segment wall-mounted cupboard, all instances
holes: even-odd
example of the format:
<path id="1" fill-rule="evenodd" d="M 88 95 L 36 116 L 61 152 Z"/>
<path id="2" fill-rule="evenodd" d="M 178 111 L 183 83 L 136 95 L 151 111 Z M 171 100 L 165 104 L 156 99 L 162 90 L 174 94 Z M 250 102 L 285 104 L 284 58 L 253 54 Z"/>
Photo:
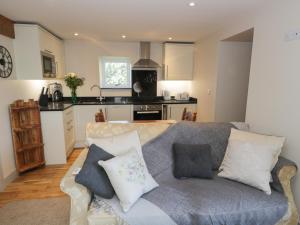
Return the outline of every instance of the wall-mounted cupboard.
<path id="1" fill-rule="evenodd" d="M 163 57 L 164 61 L 163 65 L 164 77 L 165 80 L 192 80 L 193 78 L 194 56 L 194 44 L 188 43 L 164 43 L 163 50 Z"/>
<path id="2" fill-rule="evenodd" d="M 65 71 L 64 48 L 64 42 L 60 39 L 40 26 L 33 24 L 15 24 L 15 29 L 14 50 L 15 54 L 17 79 L 30 80 L 53 79 L 58 78 L 63 78 Z M 55 75 L 46 75 L 51 73 L 45 73 L 45 69 L 52 70 Z M 49 61 L 42 60 L 42 54 L 49 56 Z"/>

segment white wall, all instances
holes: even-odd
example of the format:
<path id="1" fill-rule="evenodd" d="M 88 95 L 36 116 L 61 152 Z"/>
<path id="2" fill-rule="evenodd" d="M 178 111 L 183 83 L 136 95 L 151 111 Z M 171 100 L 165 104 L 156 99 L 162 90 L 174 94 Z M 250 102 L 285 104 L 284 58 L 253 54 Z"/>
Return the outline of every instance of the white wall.
<path id="1" fill-rule="evenodd" d="M 246 42 L 228 42 L 223 41 L 219 43 L 218 58 L 217 85 L 216 91 L 215 114 L 215 121 L 220 122 L 226 122 L 235 121 L 244 122 L 245 120 L 248 89 L 249 82 L 250 68 L 252 47 L 252 43 Z"/>
<path id="2" fill-rule="evenodd" d="M 193 86 L 193 92 L 199 99 L 199 110 L 202 116 L 199 120 L 210 121 L 214 119 L 215 107 L 214 96 L 216 89 L 215 83 L 217 75 L 217 51 L 219 42 L 233 35 L 254 27 L 254 38 L 253 43 L 247 106 L 246 115 L 246 122 L 250 123 L 251 129 L 257 132 L 285 136 L 287 140 L 284 148 L 283 155 L 293 160 L 300 166 L 300 140 L 299 136 L 300 132 L 300 115 L 299 117 L 300 105 L 299 99 L 300 93 L 300 41 L 285 42 L 285 33 L 296 29 L 300 29 L 299 23 L 300 19 L 299 8 L 300 10 L 300 1 L 296 0 L 274 0 L 271 4 L 267 4 L 259 9 L 255 14 L 248 18 L 242 17 L 236 20 L 236 24 L 232 24 L 222 31 L 200 40 L 197 44 L 197 70 L 195 74 L 196 82 Z M 293 188 L 295 192 L 297 206 L 300 207 L 300 174 L 299 171 L 293 183 Z M 207 94 L 207 89 L 212 89 L 212 95 Z M 200 106 L 207 102 L 209 103 L 204 108 Z M 203 90 L 198 91 L 199 87 Z M 203 80 L 203 84 L 199 83 Z"/>
<path id="3" fill-rule="evenodd" d="M 134 64 L 140 57 L 140 46 L 139 42 L 96 42 L 89 40 L 65 40 L 65 54 L 66 72 L 75 72 L 85 78 L 85 86 L 78 88 L 78 96 L 96 96 L 99 94 L 97 89 L 94 89 L 92 93 L 89 88 L 95 84 L 100 84 L 100 70 L 99 61 L 102 56 L 112 56 L 129 57 L 132 64 Z M 172 94 L 176 95 L 176 92 L 190 91 L 191 87 L 191 82 L 189 81 L 174 82 L 170 81 L 159 81 L 158 86 L 157 94 L 161 95 L 162 88 L 170 90 Z M 162 65 L 163 58 L 162 43 L 151 43 L 151 59 Z M 103 90 L 102 93 L 105 96 L 131 96 L 131 90 L 125 89 L 126 90 L 119 89 L 114 90 Z M 70 95 L 69 89 L 64 86 L 64 90 L 66 97 Z"/>
<path id="4" fill-rule="evenodd" d="M 0 134 L 0 169 L 2 176 L 2 180 L 0 176 L 0 191 L 6 181 L 5 180 L 15 173 L 15 165 L 13 148 L 10 122 L 9 111 L 9 104 L 18 99 L 24 99 L 26 100 L 30 98 L 37 99 L 39 95 L 41 88 L 46 82 L 34 80 L 36 81 L 5 80 L 0 80 Z"/>
<path id="5" fill-rule="evenodd" d="M 197 110 L 197 120 L 205 122 L 208 121 L 213 121 L 215 116 L 215 102 L 217 78 L 217 61 L 218 39 L 215 37 L 209 37 L 211 38 L 204 39 L 200 41 L 196 44 L 195 60 L 194 73 L 194 79 L 192 85 L 192 95 L 198 99 Z"/>
<path id="6" fill-rule="evenodd" d="M 3 46 L 9 51 L 12 58 L 13 64 L 13 70 L 11 76 L 8 78 L 1 78 L 0 76 L 0 83 L 3 80 L 12 79 L 16 79 L 15 61 L 15 60 L 13 44 L 13 39 L 7 37 L 0 34 L 0 46 Z"/>
<path id="7" fill-rule="evenodd" d="M 284 37 L 285 33 L 291 30 L 300 29 L 299 20 L 300 22 L 300 1 L 296 0 L 289 0 L 287 1 L 276 1 L 258 20 L 255 29 L 253 52 L 247 110 L 246 117 L 246 121 L 251 124 L 251 128 L 255 131 L 284 136 L 287 138 L 283 155 L 295 161 L 300 167 L 300 118 L 299 114 L 300 108 L 300 103 L 299 99 L 300 93 L 300 40 L 289 42 L 285 42 Z M 300 207 L 300 173 L 298 173 L 293 186 L 296 193 L 296 197 L 298 208 Z"/>

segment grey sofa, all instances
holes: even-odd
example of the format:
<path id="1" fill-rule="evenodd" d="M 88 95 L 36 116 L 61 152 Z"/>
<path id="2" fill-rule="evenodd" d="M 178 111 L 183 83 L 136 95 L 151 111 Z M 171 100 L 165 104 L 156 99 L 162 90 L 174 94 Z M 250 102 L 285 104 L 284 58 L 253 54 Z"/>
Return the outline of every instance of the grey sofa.
<path id="1" fill-rule="evenodd" d="M 291 178 L 296 174 L 297 168 L 293 162 L 282 157 L 281 156 L 273 171 L 272 195 L 268 196 L 262 192 L 246 185 L 215 176 L 213 180 L 189 179 L 183 181 L 175 179 L 172 175 L 172 165 L 170 145 L 175 141 L 183 143 L 199 143 L 208 142 L 212 145 L 215 164 L 219 165 L 224 155 L 232 124 L 202 124 L 185 122 L 174 125 L 170 128 L 165 124 L 111 124 L 105 123 L 89 124 L 87 128 L 87 136 L 92 137 L 108 136 L 135 129 L 139 132 L 143 146 L 143 154 L 149 171 L 160 185 L 158 188 L 143 196 L 143 198 L 159 207 L 165 212 L 178 224 L 240 224 L 279 224 L 298 224 L 298 213 L 290 186 Z M 74 182 L 74 177 L 71 173 L 76 168 L 81 167 L 86 154 L 86 149 L 75 162 L 61 182 L 61 189 L 71 197 L 71 209 L 70 224 L 128 224 L 119 215 L 98 205 L 93 201 L 91 205 L 91 195 L 86 188 Z"/>

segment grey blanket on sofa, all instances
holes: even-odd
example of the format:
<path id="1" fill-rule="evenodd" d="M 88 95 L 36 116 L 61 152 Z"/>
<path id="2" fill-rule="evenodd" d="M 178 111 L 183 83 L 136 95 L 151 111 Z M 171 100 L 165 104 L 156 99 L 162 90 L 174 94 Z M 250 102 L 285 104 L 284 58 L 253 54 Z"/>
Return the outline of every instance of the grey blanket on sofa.
<path id="1" fill-rule="evenodd" d="M 165 132 L 143 146 L 143 153 L 148 169 L 160 186 L 142 197 L 158 206 L 165 212 L 179 225 L 240 225 L 269 225 L 276 224 L 284 215 L 288 207 L 286 198 L 280 192 L 272 191 L 272 195 L 268 196 L 263 192 L 249 186 L 236 182 L 221 178 L 215 175 L 213 180 L 197 179 L 190 179 L 178 180 L 174 178 L 172 173 L 173 167 L 172 148 L 173 142 L 195 144 L 210 144 L 212 149 L 213 161 L 214 169 L 218 169 L 224 156 L 227 145 L 230 130 L 234 125 L 227 123 L 198 123 L 182 122 L 172 126 Z"/>

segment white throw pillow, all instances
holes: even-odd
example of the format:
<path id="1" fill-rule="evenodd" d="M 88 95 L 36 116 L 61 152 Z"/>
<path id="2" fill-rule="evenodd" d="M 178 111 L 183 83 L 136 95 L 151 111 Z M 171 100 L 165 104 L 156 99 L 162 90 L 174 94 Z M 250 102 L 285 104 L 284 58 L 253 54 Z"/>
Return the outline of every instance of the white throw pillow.
<path id="1" fill-rule="evenodd" d="M 149 173 L 143 159 L 141 157 L 135 150 L 131 150 L 126 153 L 122 155 L 117 156 L 109 160 L 105 161 L 98 161 L 99 165 L 103 167 L 106 172 L 115 191 L 120 201 L 120 204 L 126 213 L 133 205 L 143 194 L 148 192 L 158 186 L 158 185 L 151 175 Z"/>
<path id="2" fill-rule="evenodd" d="M 238 141 L 256 144 L 265 146 L 270 149 L 270 150 L 273 154 L 273 160 L 271 168 L 271 170 L 274 168 L 278 160 L 278 158 L 282 150 L 283 145 L 285 141 L 285 137 L 280 137 L 265 135 L 254 133 L 238 130 L 233 128 L 232 127 L 231 132 L 229 139 L 229 143 L 232 141 Z M 224 160 L 227 158 L 228 146 L 225 155 Z M 221 165 L 219 169 L 219 170 L 223 170 L 223 166 Z"/>
<path id="3" fill-rule="evenodd" d="M 110 137 L 96 138 L 87 138 L 87 143 L 88 141 L 89 146 L 93 144 L 94 144 L 100 147 L 109 153 L 115 156 L 117 156 L 126 153 L 130 149 L 136 149 L 139 155 L 142 157 L 142 150 L 140 141 L 138 133 L 135 129 L 134 131 L 124 133 L 119 135 L 115 135 Z"/>
<path id="4" fill-rule="evenodd" d="M 281 151 L 285 138 L 281 137 L 268 136 L 236 130 L 237 129 L 232 129 L 224 159 L 220 167 L 221 173 L 220 171 L 219 176 L 238 181 L 244 183 L 262 190 L 268 194 L 271 194 L 270 184 L 271 178 L 271 172 L 278 160 L 278 157 Z"/>

